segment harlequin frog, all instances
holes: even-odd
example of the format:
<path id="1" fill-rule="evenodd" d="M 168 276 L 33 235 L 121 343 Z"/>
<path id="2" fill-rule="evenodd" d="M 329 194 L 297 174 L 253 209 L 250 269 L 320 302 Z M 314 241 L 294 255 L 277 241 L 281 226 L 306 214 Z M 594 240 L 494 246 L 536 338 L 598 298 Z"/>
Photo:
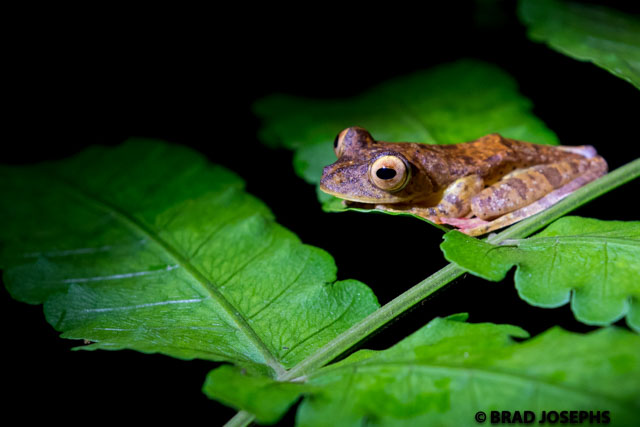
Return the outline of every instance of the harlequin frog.
<path id="1" fill-rule="evenodd" d="M 607 173 L 607 162 L 590 146 L 557 146 L 541 145 L 505 138 L 498 134 L 491 134 L 470 142 L 450 145 L 436 145 L 417 143 L 395 143 L 376 141 L 368 131 L 359 127 L 350 127 L 339 133 L 334 142 L 334 151 L 339 160 L 324 168 L 320 186 L 322 191 L 345 200 L 346 204 L 389 211 L 410 213 L 440 224 L 449 224 L 472 236 L 481 235 L 516 222 L 542 211 L 585 184 Z"/>

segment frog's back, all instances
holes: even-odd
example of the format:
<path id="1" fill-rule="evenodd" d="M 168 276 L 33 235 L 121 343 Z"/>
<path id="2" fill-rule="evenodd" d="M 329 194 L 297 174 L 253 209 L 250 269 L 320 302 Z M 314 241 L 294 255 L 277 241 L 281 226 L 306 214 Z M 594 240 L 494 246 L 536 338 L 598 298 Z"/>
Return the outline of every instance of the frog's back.
<path id="1" fill-rule="evenodd" d="M 553 146 L 529 143 L 506 138 L 494 133 L 470 142 L 450 145 L 437 145 L 415 144 L 418 152 L 415 159 L 439 187 L 444 187 L 455 180 L 464 176 L 475 174 L 483 178 L 486 183 L 494 182 L 513 170 L 575 158 L 583 158 L 579 154 L 568 152 L 557 147 Z"/>

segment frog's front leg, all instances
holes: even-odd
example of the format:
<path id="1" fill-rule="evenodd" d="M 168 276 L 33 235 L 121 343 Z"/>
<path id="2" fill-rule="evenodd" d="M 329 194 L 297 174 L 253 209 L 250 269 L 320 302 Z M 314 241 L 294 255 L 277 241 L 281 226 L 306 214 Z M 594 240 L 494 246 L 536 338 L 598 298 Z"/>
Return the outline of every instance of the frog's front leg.
<path id="1" fill-rule="evenodd" d="M 427 219 L 438 224 L 446 222 L 448 218 L 459 218 L 468 215 L 471 211 L 471 201 L 472 197 L 480 192 L 484 187 L 484 181 L 479 175 L 470 175 L 458 179 L 449 185 L 442 194 L 442 198 L 436 206 L 432 207 L 427 207 L 415 206 L 409 211 L 412 213 Z"/>
<path id="2" fill-rule="evenodd" d="M 463 217 L 471 213 L 470 201 L 473 196 L 481 191 L 484 187 L 484 182 L 482 178 L 476 175 L 470 175 L 458 179 L 449 185 L 441 195 L 437 205 L 433 206 L 421 206 L 417 204 L 406 205 L 396 204 L 378 204 L 373 206 L 377 209 L 394 212 L 410 213 L 428 220 L 437 224 L 446 223 L 448 218 L 456 218 Z"/>

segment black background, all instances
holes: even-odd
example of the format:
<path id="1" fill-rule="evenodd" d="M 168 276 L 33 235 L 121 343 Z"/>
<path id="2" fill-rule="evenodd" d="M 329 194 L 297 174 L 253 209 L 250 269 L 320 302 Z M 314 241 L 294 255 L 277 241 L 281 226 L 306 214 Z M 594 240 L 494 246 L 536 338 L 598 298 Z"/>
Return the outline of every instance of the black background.
<path id="1" fill-rule="evenodd" d="M 11 114 L 7 116 L 2 161 L 16 164 L 63 158 L 93 144 L 117 145 L 129 135 L 154 137 L 190 146 L 244 177 L 248 190 L 270 206 L 279 222 L 299 235 L 304 242 L 327 250 L 336 258 L 339 278 L 356 278 L 371 286 L 382 305 L 447 264 L 438 248 L 442 232 L 412 218 L 354 213 L 328 214 L 321 212 L 313 189 L 293 174 L 290 151 L 264 149 L 255 137 L 259 124 L 249 108 L 254 100 L 277 91 L 316 98 L 355 95 L 386 79 L 468 56 L 498 64 L 516 79 L 523 94 L 534 102 L 534 113 L 556 132 L 564 145 L 594 144 L 613 170 L 640 155 L 638 128 L 640 93 L 630 84 L 589 63 L 578 62 L 527 39 L 512 2 L 461 2 L 394 13 L 387 10 L 349 11 L 344 9 L 290 10 L 220 10 L 161 18 L 155 10 L 129 18 L 99 19 L 91 13 L 72 23 L 41 15 L 11 35 L 7 67 L 12 74 L 5 84 Z M 218 364 L 202 361 L 183 361 L 129 351 L 69 352 L 78 343 L 60 339 L 45 321 L 40 307 L 15 302 L 2 290 L 4 388 L 10 395 L 4 406 L 5 416 L 15 415 L 25 422 L 63 421 L 67 423 L 181 420 L 218 425 L 236 412 L 206 398 L 200 391 L 206 373 Z M 510 278 L 498 284 L 467 277 L 456 281 L 363 343 L 367 348 L 384 349 L 437 316 L 469 311 L 471 322 L 515 323 L 535 335 L 556 324 L 575 332 L 595 329 L 576 322 L 568 306 L 552 310 L 532 307 L 519 299 Z M 578 215 L 611 220 L 637 220 L 638 184 L 630 183 L 573 212 Z M 403 248 L 380 245 L 379 234 L 396 234 Z M 613 5 L 626 12 L 638 12 L 620 1 Z M 291 411 L 282 424 L 294 422 Z"/>

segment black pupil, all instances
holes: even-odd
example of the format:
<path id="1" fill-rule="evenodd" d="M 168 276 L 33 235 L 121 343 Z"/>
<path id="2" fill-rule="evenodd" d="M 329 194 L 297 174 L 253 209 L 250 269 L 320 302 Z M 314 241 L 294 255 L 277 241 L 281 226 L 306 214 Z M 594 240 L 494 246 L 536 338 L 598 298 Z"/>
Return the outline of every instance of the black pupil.
<path id="1" fill-rule="evenodd" d="M 334 144 L 333 142 L 334 149 L 337 147 L 339 138 L 339 134 L 335 137 Z"/>
<path id="2" fill-rule="evenodd" d="M 388 180 L 393 178 L 396 176 L 396 172 L 394 169 L 390 168 L 381 168 L 376 171 L 376 173 L 377 177 L 384 180 Z"/>

